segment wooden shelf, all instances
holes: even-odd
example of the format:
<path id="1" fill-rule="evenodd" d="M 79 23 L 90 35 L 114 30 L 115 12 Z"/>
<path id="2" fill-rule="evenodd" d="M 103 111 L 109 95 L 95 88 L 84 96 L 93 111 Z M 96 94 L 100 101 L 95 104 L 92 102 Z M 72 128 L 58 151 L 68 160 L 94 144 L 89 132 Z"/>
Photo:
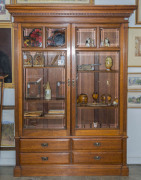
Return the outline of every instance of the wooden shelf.
<path id="1" fill-rule="evenodd" d="M 107 70 L 79 70 L 76 72 L 81 73 L 97 73 L 95 72 L 104 73 L 119 73 L 119 71 L 117 70 L 105 71 Z"/>
<path id="2" fill-rule="evenodd" d="M 118 47 L 76 47 L 76 51 L 120 51 L 120 48 Z"/>
<path id="3" fill-rule="evenodd" d="M 28 102 L 41 103 L 63 103 L 65 100 L 65 98 L 52 98 L 51 100 L 41 99 L 43 98 L 39 99 L 27 99 L 26 97 L 25 101 Z"/>
<path id="4" fill-rule="evenodd" d="M 119 107 L 117 106 L 93 106 L 81 105 L 77 105 L 77 108 L 84 109 L 115 109 Z"/>
<path id="5" fill-rule="evenodd" d="M 61 119 L 65 118 L 65 115 L 63 114 L 46 114 L 45 116 L 35 117 L 29 117 L 31 116 L 27 117 L 24 117 L 24 119 Z"/>
<path id="6" fill-rule="evenodd" d="M 45 69 L 48 68 L 65 68 L 65 66 L 54 66 L 48 65 L 50 66 L 40 67 L 35 67 L 37 66 L 31 67 L 23 67 L 26 68 L 32 68 L 30 69 L 35 68 Z"/>
<path id="7" fill-rule="evenodd" d="M 30 47 L 26 48 L 22 48 L 22 51 L 66 51 L 67 49 L 68 48 L 62 47 L 45 47 L 47 48 L 39 47 Z"/>

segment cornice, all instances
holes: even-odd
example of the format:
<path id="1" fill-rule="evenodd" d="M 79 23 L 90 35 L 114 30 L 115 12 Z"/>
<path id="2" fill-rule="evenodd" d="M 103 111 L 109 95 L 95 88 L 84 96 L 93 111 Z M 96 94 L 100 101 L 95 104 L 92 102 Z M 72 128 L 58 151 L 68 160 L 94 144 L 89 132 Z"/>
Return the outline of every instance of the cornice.
<path id="1" fill-rule="evenodd" d="M 26 16 L 31 17 L 40 16 L 45 17 L 49 16 L 56 17 L 78 17 L 90 17 L 88 16 L 95 17 L 129 17 L 132 12 L 136 9 L 136 6 L 134 5 L 122 6 L 124 5 L 116 6 L 89 6 L 63 5 L 49 5 L 43 4 L 37 5 L 21 5 L 15 4 L 17 5 L 6 5 L 6 9 L 10 12 L 13 17 L 22 17 Z"/>

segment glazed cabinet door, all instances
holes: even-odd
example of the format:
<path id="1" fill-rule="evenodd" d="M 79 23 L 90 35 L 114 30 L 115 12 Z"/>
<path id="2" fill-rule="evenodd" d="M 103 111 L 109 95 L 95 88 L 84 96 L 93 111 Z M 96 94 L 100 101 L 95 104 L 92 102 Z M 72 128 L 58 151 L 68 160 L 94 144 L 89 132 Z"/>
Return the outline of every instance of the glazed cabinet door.
<path id="1" fill-rule="evenodd" d="M 111 24 L 105 25 L 94 24 L 88 25 L 74 24 L 72 30 L 73 43 L 72 44 L 72 84 L 72 111 L 73 109 L 72 119 L 73 135 L 109 135 L 119 134 L 122 129 L 122 123 L 121 121 L 122 117 L 120 113 L 120 103 L 123 103 L 120 92 L 120 88 L 122 81 L 122 67 L 120 62 L 122 58 L 122 50 L 120 50 L 121 42 L 121 29 L 120 25 Z"/>
<path id="2" fill-rule="evenodd" d="M 40 137 L 49 136 L 64 136 L 69 135 L 70 129 L 70 25 L 64 24 L 22 24 L 19 28 L 19 34 L 21 41 L 19 44 L 20 51 L 21 53 L 20 58 L 19 73 L 21 80 L 19 87 L 19 94 L 22 98 L 22 101 L 18 101 L 22 110 L 19 115 L 20 121 L 20 134 L 24 136 L 42 136 Z"/>

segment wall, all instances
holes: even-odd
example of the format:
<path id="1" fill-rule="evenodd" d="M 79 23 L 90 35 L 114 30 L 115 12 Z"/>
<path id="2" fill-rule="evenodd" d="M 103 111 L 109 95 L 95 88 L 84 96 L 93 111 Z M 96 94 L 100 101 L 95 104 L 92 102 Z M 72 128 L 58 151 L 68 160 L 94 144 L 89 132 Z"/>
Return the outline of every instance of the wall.
<path id="1" fill-rule="evenodd" d="M 141 126 L 141 118 L 140 120 L 141 114 L 141 109 L 128 109 L 127 113 L 127 121 L 128 125 L 127 128 L 128 138 L 129 136 L 127 143 L 127 163 L 130 164 L 141 164 L 141 143 L 139 143 L 141 138 L 140 128 Z M 0 165 L 15 165 L 15 152 L 13 151 L 1 151 L 0 154 Z M 98 5 L 133 5 L 135 4 L 135 0 L 95 0 L 95 4 Z M 5 89 L 4 94 L 4 105 L 9 104 L 13 105 L 14 103 L 14 89 Z M 141 27 L 141 26 L 137 25 L 135 25 L 135 13 L 130 17 L 129 22 L 129 27 Z M 141 68 L 129 68 L 128 71 L 131 72 L 141 72 Z M 4 114 L 3 117 L 4 119 Z"/>

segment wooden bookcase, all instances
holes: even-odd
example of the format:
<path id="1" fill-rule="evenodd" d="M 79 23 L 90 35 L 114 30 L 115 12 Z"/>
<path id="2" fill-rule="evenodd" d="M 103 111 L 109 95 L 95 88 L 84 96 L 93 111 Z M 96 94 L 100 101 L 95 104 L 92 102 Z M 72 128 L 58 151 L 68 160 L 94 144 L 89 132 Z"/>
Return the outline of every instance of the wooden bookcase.
<path id="1" fill-rule="evenodd" d="M 7 5 L 6 7 L 14 18 L 15 46 L 15 73 L 16 95 L 16 130 L 15 134 L 16 146 L 16 166 L 14 172 L 14 176 L 66 176 L 111 175 L 128 175 L 128 168 L 126 162 L 126 150 L 127 130 L 126 126 L 127 96 L 127 55 L 128 33 L 128 19 L 130 15 L 136 8 L 136 6 L 107 6 L 55 5 Z M 45 85 L 49 82 L 51 89 L 51 99 L 46 99 L 45 92 Z"/>

